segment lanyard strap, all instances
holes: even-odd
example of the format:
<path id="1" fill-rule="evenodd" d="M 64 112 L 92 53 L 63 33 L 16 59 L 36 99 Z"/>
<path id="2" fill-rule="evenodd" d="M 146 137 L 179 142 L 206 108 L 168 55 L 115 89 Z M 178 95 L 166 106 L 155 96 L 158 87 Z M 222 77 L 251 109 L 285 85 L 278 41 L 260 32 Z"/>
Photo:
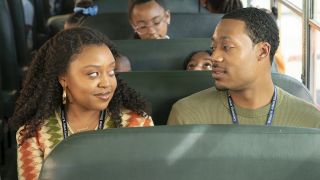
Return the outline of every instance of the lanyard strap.
<path id="1" fill-rule="evenodd" d="M 67 121 L 65 111 L 63 106 L 61 106 L 61 115 L 62 127 L 64 139 L 66 139 L 68 136 L 68 132 Z M 101 111 L 99 119 L 98 129 L 100 130 L 104 128 L 105 119 L 106 111 L 107 110 L 102 110 L 104 111 Z"/>
<path id="2" fill-rule="evenodd" d="M 274 87 L 274 92 L 273 94 L 271 103 L 269 111 L 265 125 L 271 125 L 274 115 L 276 103 L 278 94 L 277 93 L 277 89 L 278 88 Z M 233 124 L 239 124 L 238 117 L 237 119 L 237 114 L 236 112 L 234 103 L 231 96 L 229 92 L 227 92 L 228 103 L 231 116 Z"/>

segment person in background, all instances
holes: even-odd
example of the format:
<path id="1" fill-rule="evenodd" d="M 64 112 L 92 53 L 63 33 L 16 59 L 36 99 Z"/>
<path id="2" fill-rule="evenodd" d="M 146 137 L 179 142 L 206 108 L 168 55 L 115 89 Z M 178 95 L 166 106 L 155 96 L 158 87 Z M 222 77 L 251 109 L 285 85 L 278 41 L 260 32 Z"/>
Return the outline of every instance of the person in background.
<path id="1" fill-rule="evenodd" d="M 134 39 L 169 39 L 168 33 L 168 27 L 170 23 L 170 12 L 166 8 L 164 2 L 161 0 L 129 0 L 129 20 L 131 25 L 135 32 Z"/>
<path id="2" fill-rule="evenodd" d="M 74 27 L 80 27 L 85 20 L 88 16 L 95 16 L 98 12 L 98 7 L 95 5 L 94 4 L 92 0 L 82 0 L 80 1 L 79 1 L 75 4 L 74 13 L 69 16 L 66 20 L 64 24 L 64 29 L 68 29 Z"/>
<path id="3" fill-rule="evenodd" d="M 314 105 L 294 96 L 274 85 L 271 74 L 271 67 L 274 55 L 279 45 L 279 30 L 275 21 L 270 15 L 262 10 L 255 8 L 243 8 L 231 12 L 223 16 L 216 28 L 212 36 L 212 58 L 213 62 L 212 75 L 215 81 L 215 87 L 204 90 L 180 100 L 174 104 L 170 113 L 168 121 L 168 125 L 183 124 L 224 124 L 267 125 L 301 127 L 320 128 L 320 112 Z"/>
<path id="4" fill-rule="evenodd" d="M 206 8 L 209 12 L 214 13 L 224 13 L 222 14 L 228 13 L 234 10 L 238 9 L 243 8 L 243 4 L 242 4 L 241 0 L 200 0 L 202 7 Z"/>
<path id="5" fill-rule="evenodd" d="M 115 71 L 118 72 L 126 72 L 131 71 L 131 65 L 130 61 L 127 56 L 126 56 L 119 54 L 119 55 L 115 57 L 116 63 Z"/>
<path id="6" fill-rule="evenodd" d="M 193 70 L 212 70 L 212 66 L 213 64 L 211 56 L 211 51 L 209 50 L 198 50 L 200 51 L 195 51 L 189 54 L 186 59 L 183 66 L 184 70 L 190 71 Z"/>
<path id="7" fill-rule="evenodd" d="M 104 35 L 91 29 L 85 28 L 72 28 L 60 32 L 48 41 L 40 48 L 31 65 L 29 70 L 20 95 L 17 101 L 14 114 L 11 120 L 16 123 L 19 128 L 17 132 L 17 141 L 18 147 L 17 151 L 18 171 L 19 179 L 38 179 L 39 174 L 43 161 L 59 142 L 67 138 L 71 134 L 80 133 L 86 131 L 98 130 L 110 128 L 142 127 L 149 126 L 153 126 L 153 122 L 150 116 L 146 112 L 146 102 L 137 94 L 135 90 L 127 86 L 125 82 L 117 77 L 115 73 L 115 61 L 114 57 L 117 56 L 117 52 L 112 43 Z"/>

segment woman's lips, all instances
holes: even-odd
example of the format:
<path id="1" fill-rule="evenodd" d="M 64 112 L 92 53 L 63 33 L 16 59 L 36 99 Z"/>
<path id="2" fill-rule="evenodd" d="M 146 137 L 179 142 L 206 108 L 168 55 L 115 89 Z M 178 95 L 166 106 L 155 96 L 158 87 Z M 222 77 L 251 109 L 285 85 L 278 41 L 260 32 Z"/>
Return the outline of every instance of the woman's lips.
<path id="1" fill-rule="evenodd" d="M 98 93 L 94 95 L 100 99 L 104 100 L 108 100 L 110 97 L 111 93 L 109 92 L 101 92 L 103 93 Z"/>

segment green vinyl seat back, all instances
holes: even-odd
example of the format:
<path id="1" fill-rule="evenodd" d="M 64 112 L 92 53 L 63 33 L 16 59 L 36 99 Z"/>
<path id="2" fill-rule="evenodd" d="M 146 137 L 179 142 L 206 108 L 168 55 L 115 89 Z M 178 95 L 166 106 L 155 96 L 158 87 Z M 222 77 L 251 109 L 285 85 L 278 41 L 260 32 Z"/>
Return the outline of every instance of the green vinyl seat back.
<path id="1" fill-rule="evenodd" d="M 1 23 L 0 30 L 0 63 L 2 82 L 1 80 L 2 86 L 0 94 L 2 95 L 3 101 L 3 115 L 6 117 L 10 117 L 13 112 L 16 92 L 18 91 L 19 87 L 19 75 L 17 55 L 13 26 L 11 17 L 9 11 L 8 5 L 6 0 L 0 0 L 0 25 Z"/>
<path id="2" fill-rule="evenodd" d="M 168 34 L 171 39 L 184 38 L 211 38 L 213 32 L 216 26 L 220 20 L 223 14 L 207 14 L 185 13 L 171 13 L 171 22 L 168 28 Z M 134 35 L 134 31 L 131 26 L 129 22 L 127 13 L 100 13 L 95 16 L 90 16 L 84 21 L 83 25 L 97 30 L 107 35 L 110 39 L 115 40 L 133 39 Z"/>
<path id="3" fill-rule="evenodd" d="M 214 86 L 214 81 L 209 71 L 165 71 L 143 72 L 136 71 L 138 72 L 130 72 L 120 73 L 119 77 L 125 80 L 129 86 L 133 88 L 143 96 L 151 105 L 152 113 L 151 115 L 156 126 L 157 125 L 162 125 L 166 124 L 172 105 L 178 100 L 185 97 L 200 91 Z M 278 86 L 291 94 L 300 98 L 308 102 L 313 103 L 313 101 L 309 91 L 302 83 L 289 76 L 282 74 L 273 73 L 272 76 L 274 83 Z"/>
<path id="4" fill-rule="evenodd" d="M 166 6 L 170 11 L 170 12 L 177 13 L 198 13 L 199 11 L 199 1 L 197 0 L 163 0 Z M 95 4 L 98 5 L 99 11 L 97 12 L 102 13 L 116 13 L 120 12 L 123 13 L 127 13 L 128 11 L 128 0 L 94 0 Z"/>
<path id="5" fill-rule="evenodd" d="M 44 161 L 39 180 L 68 180 L 72 179 L 83 180 L 91 179 L 98 180 L 112 179 L 117 180 L 203 180 L 217 179 L 222 180 L 282 180 L 286 179 L 295 180 L 305 179 L 310 180 L 318 180 L 320 176 L 320 129 L 314 129 L 288 127 L 266 126 L 221 125 L 187 125 L 183 126 L 164 126 L 145 128 L 128 128 L 110 129 L 74 134 L 58 144 Z"/>
<path id="6" fill-rule="evenodd" d="M 134 32 L 129 22 L 127 13 L 100 13 L 102 14 L 98 14 L 95 16 L 90 16 L 86 18 L 82 25 L 83 26 L 89 27 L 93 29 L 95 29 L 101 32 L 107 36 L 112 40 L 123 39 L 132 39 L 134 35 Z"/>
<path id="7" fill-rule="evenodd" d="M 7 0 L 12 20 L 13 29 L 14 31 L 15 43 L 17 54 L 17 58 L 19 67 L 22 67 L 28 65 L 30 60 L 27 48 L 26 36 L 26 32 L 24 15 L 24 11 L 23 7 L 22 2 L 21 0 Z"/>
<path id="8" fill-rule="evenodd" d="M 156 71 L 152 72 L 128 72 L 120 73 L 119 77 L 125 80 L 129 86 L 133 88 L 143 96 L 151 105 L 152 113 L 151 115 L 156 126 L 157 125 L 162 125 L 166 124 L 172 105 L 178 100 L 192 94 L 208 88 L 214 86 L 214 82 L 211 76 L 210 72 L 200 71 Z"/>
<path id="9" fill-rule="evenodd" d="M 183 39 L 154 40 L 118 40 L 114 41 L 115 44 L 120 53 L 128 57 L 130 60 L 133 71 L 164 70 L 183 70 L 183 64 L 185 59 L 192 51 L 209 49 L 211 42 L 210 38 L 185 38 Z"/>
<path id="10" fill-rule="evenodd" d="M 211 38 L 213 33 L 223 14 L 205 14 L 183 13 L 172 13 L 171 16 L 171 20 L 168 31 L 168 35 L 173 39 L 182 38 Z"/>

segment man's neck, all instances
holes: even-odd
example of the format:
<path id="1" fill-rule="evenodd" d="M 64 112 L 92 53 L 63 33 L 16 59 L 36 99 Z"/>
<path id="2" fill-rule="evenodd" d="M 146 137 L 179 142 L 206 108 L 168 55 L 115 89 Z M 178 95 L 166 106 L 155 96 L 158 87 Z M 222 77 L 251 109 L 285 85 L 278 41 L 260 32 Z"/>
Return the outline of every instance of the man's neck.
<path id="1" fill-rule="evenodd" d="M 234 103 L 238 106 L 243 108 L 252 109 L 257 109 L 263 107 L 267 105 L 271 102 L 272 97 L 274 93 L 274 87 L 271 78 L 269 82 L 264 82 L 254 86 L 246 88 L 242 90 L 229 90 L 229 92 L 231 96 Z"/>

